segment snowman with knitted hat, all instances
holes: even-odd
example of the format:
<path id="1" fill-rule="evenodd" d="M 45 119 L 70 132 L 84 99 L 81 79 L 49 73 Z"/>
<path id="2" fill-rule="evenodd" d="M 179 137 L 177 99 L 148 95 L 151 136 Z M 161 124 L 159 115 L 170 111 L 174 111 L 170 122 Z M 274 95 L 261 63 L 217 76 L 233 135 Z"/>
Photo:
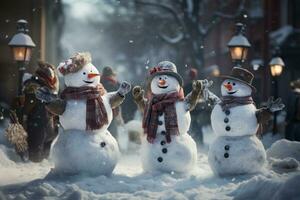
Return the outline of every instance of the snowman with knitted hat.
<path id="1" fill-rule="evenodd" d="M 190 116 L 190 111 L 193 110 L 197 103 L 202 97 L 202 88 L 208 82 L 198 80 L 193 83 L 193 91 L 185 97 L 182 88 L 183 82 L 182 78 L 178 73 L 174 63 L 167 61 L 162 61 L 157 66 L 150 69 L 148 78 L 149 94 L 144 97 L 144 90 L 139 86 L 134 87 L 133 92 L 133 96 L 136 103 L 143 114 L 143 120 L 144 138 L 142 139 L 141 154 L 142 164 L 144 171 L 160 171 L 185 173 L 190 171 L 195 166 L 197 158 L 197 150 L 195 141 L 192 138 L 187 132 L 189 128 L 191 119 Z"/>
<path id="2" fill-rule="evenodd" d="M 55 165 L 54 172 L 66 174 L 75 174 L 82 173 L 92 175 L 107 175 L 111 174 L 119 158 L 119 150 L 117 142 L 107 129 L 112 120 L 112 109 L 120 105 L 123 101 L 126 95 L 130 90 L 130 84 L 126 82 L 121 83 L 120 88 L 114 92 L 107 93 L 105 89 L 100 83 L 100 75 L 98 70 L 92 63 L 91 57 L 89 53 L 78 53 L 58 66 L 58 70 L 63 76 L 66 87 L 58 97 L 45 88 L 40 89 L 36 94 L 37 98 L 43 100 L 46 104 L 47 109 L 51 112 L 59 116 L 60 123 L 63 129 L 53 147 L 52 155 Z"/>
<path id="3" fill-rule="evenodd" d="M 211 124 L 214 132 L 217 137 L 213 143 L 210 146 L 208 158 L 210 166 L 215 174 L 222 176 L 241 174 L 246 174 L 259 172 L 264 166 L 266 159 L 266 153 L 262 143 L 257 137 L 256 134 L 260 125 L 268 122 L 272 115 L 272 113 L 283 109 L 284 105 L 281 103 L 281 99 L 277 99 L 273 102 L 273 97 L 269 99 L 266 107 L 257 109 L 252 98 L 252 93 L 256 92 L 256 90 L 252 83 L 254 75 L 246 69 L 239 67 L 234 67 L 230 75 L 222 76 L 223 80 L 221 87 L 221 98 L 219 98 L 210 91 L 208 99 L 215 104 L 211 114 Z"/>

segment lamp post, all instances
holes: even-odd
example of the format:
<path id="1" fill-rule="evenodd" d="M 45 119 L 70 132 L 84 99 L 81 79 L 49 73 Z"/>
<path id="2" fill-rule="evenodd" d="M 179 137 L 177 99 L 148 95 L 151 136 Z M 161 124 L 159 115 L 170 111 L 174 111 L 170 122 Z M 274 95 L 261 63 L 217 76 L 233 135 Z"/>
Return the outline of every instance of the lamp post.
<path id="1" fill-rule="evenodd" d="M 283 69 L 285 65 L 283 61 L 280 57 L 277 56 L 272 58 L 269 64 L 272 77 L 273 77 L 274 85 L 273 90 L 275 100 L 276 99 L 278 98 L 278 78 L 282 73 Z M 277 112 L 274 112 L 273 121 L 273 134 L 276 134 L 277 132 Z"/>
<path id="2" fill-rule="evenodd" d="M 17 89 L 18 91 L 16 99 L 14 105 L 18 119 L 18 120 L 21 124 L 23 121 L 23 110 L 24 100 L 25 100 L 22 94 L 22 83 L 26 65 L 28 64 L 31 58 L 32 50 L 35 46 L 35 45 L 31 38 L 28 34 L 28 26 L 27 28 L 28 22 L 22 19 L 17 21 L 17 32 L 12 38 L 8 44 L 11 47 L 13 54 L 14 61 L 17 63 L 18 69 L 18 87 Z"/>
<path id="3" fill-rule="evenodd" d="M 31 58 L 32 53 L 32 49 L 36 46 L 35 45 L 31 38 L 28 34 L 28 22 L 22 19 L 17 21 L 17 32 L 12 38 L 8 44 L 11 48 L 13 53 L 13 57 L 18 66 L 18 72 L 19 70 L 18 77 L 19 78 L 18 85 L 18 96 L 22 96 L 22 81 L 26 65 L 28 64 Z"/>
<path id="4" fill-rule="evenodd" d="M 236 33 L 231 39 L 228 43 L 227 46 L 229 47 L 231 58 L 235 65 L 236 66 L 241 67 L 243 62 L 244 62 L 247 57 L 248 50 L 251 46 L 251 45 L 248 40 L 244 35 L 245 27 L 245 25 L 241 23 L 237 23 L 236 26 Z"/>

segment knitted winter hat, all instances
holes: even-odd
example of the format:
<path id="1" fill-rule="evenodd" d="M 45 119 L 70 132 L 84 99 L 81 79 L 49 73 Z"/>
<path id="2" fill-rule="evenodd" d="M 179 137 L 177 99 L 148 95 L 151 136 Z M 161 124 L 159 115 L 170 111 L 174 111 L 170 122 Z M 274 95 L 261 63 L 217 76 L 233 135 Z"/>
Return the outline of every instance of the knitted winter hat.
<path id="1" fill-rule="evenodd" d="M 83 68 L 86 64 L 91 63 L 92 59 L 91 60 L 91 56 L 89 52 L 80 52 L 78 53 L 77 53 L 69 59 L 65 61 L 60 63 L 58 67 L 57 67 L 59 72 L 64 76 L 70 73 L 74 73 L 78 71 Z"/>

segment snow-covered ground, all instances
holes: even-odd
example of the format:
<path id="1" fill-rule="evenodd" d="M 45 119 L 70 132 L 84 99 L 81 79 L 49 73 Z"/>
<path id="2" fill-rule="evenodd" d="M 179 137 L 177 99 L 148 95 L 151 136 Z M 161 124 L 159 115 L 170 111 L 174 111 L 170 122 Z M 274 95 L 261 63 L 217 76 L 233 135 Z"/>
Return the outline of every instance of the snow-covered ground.
<path id="1" fill-rule="evenodd" d="M 214 175 L 209 167 L 207 159 L 207 151 L 205 149 L 200 150 L 197 167 L 192 171 L 187 174 L 165 173 L 159 173 L 153 174 L 143 173 L 140 160 L 138 153 L 124 154 L 113 173 L 110 177 L 103 176 L 93 177 L 80 176 L 66 177 L 45 177 L 53 166 L 51 161 L 45 161 L 37 164 L 33 163 L 22 163 L 17 160 L 10 148 L 3 145 L 0 146 L 0 191 L 0 199 L 72 199 L 181 199 L 292 199 L 300 199 L 300 172 L 299 165 L 300 143 L 283 140 L 277 140 L 267 152 L 268 156 L 269 164 L 264 171 L 259 174 L 221 178 Z M 282 148 L 285 151 L 277 151 Z"/>

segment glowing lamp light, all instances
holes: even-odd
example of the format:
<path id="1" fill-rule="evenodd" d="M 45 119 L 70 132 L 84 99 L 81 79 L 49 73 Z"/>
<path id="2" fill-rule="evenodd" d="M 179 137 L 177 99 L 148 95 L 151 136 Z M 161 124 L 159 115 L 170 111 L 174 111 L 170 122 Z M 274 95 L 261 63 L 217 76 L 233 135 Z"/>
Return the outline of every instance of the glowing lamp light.
<path id="1" fill-rule="evenodd" d="M 282 73 L 283 69 L 285 65 L 283 61 L 280 57 L 276 57 L 272 58 L 272 59 L 269 64 L 271 72 L 271 75 L 274 77 L 280 76 Z"/>
<path id="2" fill-rule="evenodd" d="M 245 27 L 242 23 L 237 23 L 236 26 L 237 28 L 236 35 L 234 35 L 228 43 L 227 45 L 229 48 L 232 61 L 238 64 L 242 63 L 246 60 L 248 52 L 248 50 L 251 46 L 251 45 L 248 40 L 244 35 L 244 31 Z"/>

